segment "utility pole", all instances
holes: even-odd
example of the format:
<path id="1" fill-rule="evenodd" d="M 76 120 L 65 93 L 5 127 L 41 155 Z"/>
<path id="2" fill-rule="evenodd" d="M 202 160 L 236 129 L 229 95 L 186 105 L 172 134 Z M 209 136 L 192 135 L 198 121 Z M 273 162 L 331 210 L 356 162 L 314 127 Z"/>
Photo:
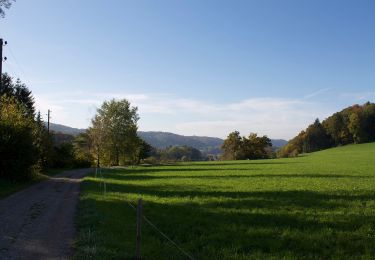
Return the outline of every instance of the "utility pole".
<path id="1" fill-rule="evenodd" d="M 51 112 L 49 108 L 48 111 L 47 118 L 48 116 L 47 121 L 47 130 L 49 134 L 50 131 L 50 114 Z"/>
<path id="2" fill-rule="evenodd" d="M 0 89 L 2 86 L 2 80 L 1 82 L 2 76 L 2 64 L 4 59 L 5 61 L 6 59 L 6 58 L 5 56 L 3 60 L 3 58 L 3 45 L 5 45 L 8 43 L 5 41 L 2 40 L 4 39 L 0 39 Z"/>

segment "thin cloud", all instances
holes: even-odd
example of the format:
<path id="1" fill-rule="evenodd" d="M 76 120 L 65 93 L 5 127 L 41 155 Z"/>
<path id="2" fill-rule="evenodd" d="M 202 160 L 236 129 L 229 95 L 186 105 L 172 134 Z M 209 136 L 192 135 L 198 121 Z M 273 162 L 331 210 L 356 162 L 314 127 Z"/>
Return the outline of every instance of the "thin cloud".
<path id="1" fill-rule="evenodd" d="M 309 94 L 304 97 L 305 100 L 310 99 L 316 96 L 320 95 L 329 91 L 333 89 L 331 88 L 323 88 L 325 89 L 321 89 L 317 91 L 313 92 Z"/>

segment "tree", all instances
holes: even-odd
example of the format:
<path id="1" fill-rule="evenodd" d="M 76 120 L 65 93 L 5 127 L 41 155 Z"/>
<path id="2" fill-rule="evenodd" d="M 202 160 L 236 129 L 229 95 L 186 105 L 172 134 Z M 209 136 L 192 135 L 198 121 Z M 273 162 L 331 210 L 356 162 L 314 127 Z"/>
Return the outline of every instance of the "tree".
<path id="1" fill-rule="evenodd" d="M 316 119 L 313 124 L 310 125 L 306 130 L 303 143 L 303 152 L 312 152 L 324 149 L 330 147 L 330 142 L 329 137 L 319 119 Z"/>
<path id="2" fill-rule="evenodd" d="M 371 142 L 375 141 L 375 104 L 373 104 L 369 102 L 367 102 L 363 107 L 363 126 L 364 138 L 363 138 L 365 142 Z"/>
<path id="3" fill-rule="evenodd" d="M 14 82 L 14 79 L 11 77 L 6 73 L 0 78 L 2 83 L 0 87 L 0 96 L 4 96 L 5 95 L 9 97 L 14 97 L 19 103 L 23 105 L 26 109 L 24 112 L 26 117 L 27 116 L 33 116 L 35 115 L 34 98 L 31 91 L 27 88 L 27 86 L 18 79 Z"/>
<path id="4" fill-rule="evenodd" d="M 117 165 L 124 164 L 135 161 L 138 155 L 139 142 L 137 134 L 137 123 L 139 119 L 137 112 L 137 107 L 131 107 L 130 102 L 125 99 L 118 101 L 113 99 L 109 101 L 105 101 L 97 111 L 97 113 L 92 121 L 92 126 L 89 130 L 89 134 L 92 139 L 96 157 L 99 164 L 99 160 L 107 165 Z"/>
<path id="5" fill-rule="evenodd" d="M 101 160 L 103 153 L 101 147 L 104 146 L 104 131 L 102 122 L 101 118 L 97 115 L 92 119 L 92 127 L 90 127 L 87 131 L 88 138 L 90 139 L 91 144 L 90 149 L 96 161 L 96 166 L 99 167 L 101 166 Z"/>
<path id="6" fill-rule="evenodd" d="M 3 18 L 5 17 L 5 13 L 4 9 L 9 9 L 11 6 L 13 1 L 14 2 L 16 1 L 14 0 L 0 0 L 0 17 Z"/>
<path id="7" fill-rule="evenodd" d="M 2 96 L 0 99 L 0 177 L 3 178 L 15 180 L 24 180 L 30 178 L 33 172 L 33 166 L 38 162 L 38 150 L 34 142 L 33 130 L 35 126 L 33 118 L 24 116 L 26 112 L 26 108 L 13 97 Z"/>
<path id="8" fill-rule="evenodd" d="M 330 117 L 325 120 L 324 120 L 322 124 L 333 143 L 335 145 L 342 145 L 350 143 L 350 134 L 348 129 L 345 123 L 342 113 L 335 113 Z"/>
<path id="9" fill-rule="evenodd" d="M 227 138 L 224 142 L 222 146 L 223 153 L 222 158 L 224 160 L 232 160 L 255 159 L 263 159 L 271 157 L 271 153 L 270 149 L 272 145 L 271 140 L 266 136 L 258 137 L 257 133 L 250 133 L 248 138 L 244 137 L 241 137 L 239 132 L 236 131 L 229 134 Z"/>
<path id="10" fill-rule="evenodd" d="M 305 131 L 301 131 L 297 136 L 292 139 L 284 146 L 278 151 L 277 152 L 277 156 L 280 157 L 295 157 L 302 153 L 303 151 L 302 152 L 303 143 L 306 133 Z"/>
<path id="11" fill-rule="evenodd" d="M 40 170 L 44 170 L 51 166 L 51 163 L 53 155 L 53 142 L 51 134 L 47 131 L 46 127 L 42 119 L 40 112 L 38 112 L 35 121 L 34 134 L 33 132 L 34 140 L 34 144 L 36 147 L 38 151 L 38 163 L 37 163 Z"/>
<path id="12" fill-rule="evenodd" d="M 237 131 L 233 131 L 235 132 L 230 133 L 226 139 L 225 139 L 223 144 L 221 148 L 223 152 L 222 157 L 220 157 L 224 160 L 235 160 L 244 159 L 242 152 L 242 137 L 241 137 L 239 132 Z"/>
<path id="13" fill-rule="evenodd" d="M 145 159 L 151 156 L 152 153 L 155 149 L 148 143 L 142 139 L 141 138 L 137 138 L 139 139 L 139 145 L 138 158 L 137 163 L 139 164 L 141 160 Z"/>
<path id="14" fill-rule="evenodd" d="M 266 136 L 258 137 L 256 133 L 250 133 L 248 138 L 244 137 L 243 136 L 242 153 L 245 159 L 265 159 L 270 157 L 269 151 L 270 150 L 266 148 L 270 148 L 272 145 L 271 140 Z"/>
<path id="15" fill-rule="evenodd" d="M 19 79 L 14 82 L 12 78 L 7 74 L 3 74 L 1 78 L 2 83 L 0 89 L 0 96 L 1 100 L 0 105 L 1 109 L 0 122 L 0 150 L 0 165 L 1 169 L 0 177 L 18 180 L 23 180 L 29 178 L 34 170 L 41 167 L 36 166 L 43 166 L 40 157 L 42 150 L 42 141 L 38 139 L 40 131 L 38 124 L 41 117 L 34 118 L 35 115 L 34 100 L 30 90 Z"/>
<path id="16" fill-rule="evenodd" d="M 89 167 L 93 164 L 94 160 L 93 156 L 91 152 L 92 143 L 87 132 L 83 133 L 81 133 L 77 136 L 74 139 L 72 143 L 73 143 L 73 149 L 75 157 L 74 164 L 78 167 Z"/>
<path id="17" fill-rule="evenodd" d="M 363 134 L 364 136 L 363 129 L 363 121 L 361 113 L 358 111 L 354 111 L 350 114 L 349 119 L 349 121 L 348 128 L 353 137 L 354 143 L 361 143 L 363 140 Z"/>

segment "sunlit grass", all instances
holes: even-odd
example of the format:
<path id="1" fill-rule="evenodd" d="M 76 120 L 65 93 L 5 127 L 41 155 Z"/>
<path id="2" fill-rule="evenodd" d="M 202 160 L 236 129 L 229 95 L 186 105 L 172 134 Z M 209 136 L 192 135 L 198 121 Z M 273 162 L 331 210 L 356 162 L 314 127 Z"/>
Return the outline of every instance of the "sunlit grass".
<path id="1" fill-rule="evenodd" d="M 140 196 L 144 201 L 144 214 L 164 232 L 196 259 L 303 258 L 374 258 L 375 251 L 375 143 L 369 144 L 340 147 L 291 159 L 218 162 L 207 162 L 180 164 L 174 166 L 140 167 L 124 169 L 106 170 L 103 175 L 107 190 L 105 194 L 102 183 L 103 179 L 92 176 L 86 178 L 83 184 L 79 208 L 77 246 L 77 258 L 130 258 L 134 256 L 135 246 L 135 212 L 127 203 L 135 203 Z M 143 227 L 142 254 L 146 259 L 182 259 L 186 258 L 172 245 L 145 223 Z"/>

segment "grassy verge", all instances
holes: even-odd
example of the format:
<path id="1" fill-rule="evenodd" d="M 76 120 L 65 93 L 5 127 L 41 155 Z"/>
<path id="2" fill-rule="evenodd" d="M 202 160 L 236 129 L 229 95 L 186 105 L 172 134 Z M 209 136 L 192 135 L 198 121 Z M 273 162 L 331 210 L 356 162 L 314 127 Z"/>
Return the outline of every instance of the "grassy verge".
<path id="1" fill-rule="evenodd" d="M 14 193 L 23 189 L 44 179 L 46 178 L 40 175 L 33 178 L 33 179 L 26 182 L 14 182 L 0 179 L 0 199 L 4 198 Z"/>
<path id="2" fill-rule="evenodd" d="M 345 146 L 307 155 L 299 158 L 269 160 L 193 163 L 170 166 L 142 167 L 104 171 L 103 178 L 87 177 L 83 182 L 77 222 L 78 230 L 76 248 L 76 259 L 128 259 L 134 257 L 135 245 L 135 212 L 127 203 L 134 203 L 141 196 L 144 201 L 144 214 L 161 230 L 196 259 L 267 259 L 271 258 L 302 259 L 320 259 L 335 258 L 340 259 L 371 258 L 375 255 L 375 144 Z M 157 232 L 148 225 L 143 223 L 142 256 L 146 259 L 187 259 L 179 251 Z M 106 194 L 103 188 L 106 182 Z"/>
<path id="3" fill-rule="evenodd" d="M 62 169 L 50 169 L 45 172 L 41 174 L 37 174 L 30 180 L 23 182 L 15 182 L 7 180 L 0 179 L 0 199 L 4 198 L 12 194 L 28 187 L 34 184 L 43 180 L 46 180 L 47 178 L 58 174 L 69 169 L 64 169 L 60 168 Z"/>

